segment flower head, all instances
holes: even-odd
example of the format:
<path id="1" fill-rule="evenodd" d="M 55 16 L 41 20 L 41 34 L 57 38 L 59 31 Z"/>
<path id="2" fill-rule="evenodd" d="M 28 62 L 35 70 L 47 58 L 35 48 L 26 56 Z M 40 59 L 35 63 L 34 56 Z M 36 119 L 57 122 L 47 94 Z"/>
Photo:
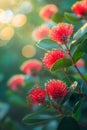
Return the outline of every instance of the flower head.
<path id="1" fill-rule="evenodd" d="M 42 64 L 39 60 L 33 59 L 31 60 L 29 60 L 23 63 L 21 67 L 21 69 L 24 73 L 34 76 L 36 76 L 38 73 L 42 68 Z"/>
<path id="2" fill-rule="evenodd" d="M 50 21 L 53 14 L 54 14 L 58 11 L 58 7 L 57 9 L 56 5 L 50 4 L 45 6 L 40 10 L 40 17 L 46 21 Z"/>
<path id="3" fill-rule="evenodd" d="M 16 75 L 12 77 L 11 78 L 8 82 L 8 85 L 11 89 L 16 90 L 18 87 L 23 86 L 24 86 L 24 75 Z"/>
<path id="4" fill-rule="evenodd" d="M 51 80 L 45 85 L 47 90 L 48 94 L 50 97 L 51 98 L 55 100 L 59 100 L 58 99 L 63 97 L 66 96 L 67 92 L 67 86 L 63 81 L 59 80 L 53 80 L 55 79 Z"/>
<path id="5" fill-rule="evenodd" d="M 45 55 L 43 59 L 43 63 L 46 68 L 50 69 L 55 62 L 60 59 L 65 58 L 67 57 L 64 51 L 62 50 L 56 49 L 51 50 L 53 51 L 48 51 Z"/>
<path id="6" fill-rule="evenodd" d="M 42 89 L 43 88 L 35 87 L 37 88 L 33 88 L 29 93 L 29 96 L 28 96 L 31 102 L 35 104 L 40 104 L 44 103 L 46 96 L 46 90 Z"/>
<path id="7" fill-rule="evenodd" d="M 85 15 L 86 13 L 87 15 L 87 0 L 83 0 L 83 1 L 76 2 L 72 7 L 73 8 L 71 8 L 74 13 L 78 16 L 81 17 Z"/>
<path id="8" fill-rule="evenodd" d="M 32 36 L 36 41 L 40 40 L 46 37 L 47 36 L 48 36 L 50 29 L 47 25 L 42 25 L 40 26 L 36 29 L 33 31 Z"/>
<path id="9" fill-rule="evenodd" d="M 83 59 L 79 59 L 76 63 L 76 66 L 79 67 L 84 67 L 85 65 L 84 64 L 84 60 Z"/>
<path id="10" fill-rule="evenodd" d="M 70 37 L 73 32 L 73 25 L 71 24 L 64 23 L 60 23 L 56 26 L 54 26 L 50 32 L 50 38 L 55 41 L 59 43 L 60 44 L 66 44 L 69 40 Z"/>

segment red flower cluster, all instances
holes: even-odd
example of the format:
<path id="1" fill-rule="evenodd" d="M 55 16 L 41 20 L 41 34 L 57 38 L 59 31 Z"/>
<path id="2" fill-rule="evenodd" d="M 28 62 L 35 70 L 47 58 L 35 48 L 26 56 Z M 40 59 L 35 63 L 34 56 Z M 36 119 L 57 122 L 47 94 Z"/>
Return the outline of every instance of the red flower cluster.
<path id="1" fill-rule="evenodd" d="M 16 87 L 24 86 L 24 75 L 16 75 L 12 77 L 11 78 L 8 82 L 8 86 L 13 90 L 16 90 L 18 88 Z"/>
<path id="2" fill-rule="evenodd" d="M 84 66 L 84 61 L 85 60 L 81 59 L 77 61 L 76 64 L 77 67 L 84 67 L 85 65 Z"/>
<path id="3" fill-rule="evenodd" d="M 46 21 L 50 21 L 53 14 L 54 14 L 58 11 L 58 7 L 57 9 L 56 5 L 50 4 L 45 6 L 40 10 L 40 17 Z"/>
<path id="4" fill-rule="evenodd" d="M 47 36 L 48 36 L 50 29 L 47 25 L 42 25 L 40 26 L 36 29 L 33 31 L 32 36 L 36 41 L 40 40 L 46 37 Z"/>
<path id="5" fill-rule="evenodd" d="M 53 99 L 55 100 L 59 100 L 58 99 L 63 97 L 66 96 L 67 92 L 67 86 L 63 81 L 59 80 L 51 80 L 45 85 L 49 96 Z"/>
<path id="6" fill-rule="evenodd" d="M 50 38 L 55 41 L 59 44 L 66 44 L 69 40 L 70 37 L 73 32 L 73 25 L 71 24 L 64 23 L 60 23 L 56 26 L 54 26 L 50 32 Z"/>
<path id="7" fill-rule="evenodd" d="M 41 88 L 37 87 L 38 88 L 33 88 L 29 93 L 29 99 L 33 102 L 31 103 L 37 104 L 41 104 L 45 102 L 46 94 L 46 90 L 45 90 Z"/>
<path id="8" fill-rule="evenodd" d="M 21 69 L 23 72 L 32 76 L 36 76 L 38 73 L 42 68 L 42 64 L 39 60 L 33 59 L 34 60 L 29 60 L 23 63 L 23 66 L 22 64 Z"/>
<path id="9" fill-rule="evenodd" d="M 60 59 L 65 58 L 66 58 L 66 55 L 64 51 L 63 50 L 55 49 L 51 51 L 48 51 L 45 55 L 43 59 L 43 63 L 46 68 L 50 69 L 55 62 Z"/>
<path id="10" fill-rule="evenodd" d="M 87 14 L 87 0 L 85 0 L 77 2 L 72 6 L 71 10 L 72 8 L 72 10 L 77 16 L 81 17 Z"/>

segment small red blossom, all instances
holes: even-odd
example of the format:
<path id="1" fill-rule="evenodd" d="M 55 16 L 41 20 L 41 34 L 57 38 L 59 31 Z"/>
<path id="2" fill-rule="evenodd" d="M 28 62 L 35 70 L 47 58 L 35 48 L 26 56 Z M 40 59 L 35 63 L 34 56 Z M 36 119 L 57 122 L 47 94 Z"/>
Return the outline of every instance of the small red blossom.
<path id="1" fill-rule="evenodd" d="M 11 78 L 8 82 L 8 86 L 13 90 L 17 90 L 18 87 L 24 86 L 24 75 L 16 75 L 12 77 Z"/>
<path id="2" fill-rule="evenodd" d="M 53 80 L 55 79 L 51 80 L 45 85 L 47 90 L 48 94 L 50 97 L 51 98 L 55 100 L 59 100 L 58 99 L 63 97 L 66 96 L 67 92 L 67 86 L 63 81 L 59 80 Z"/>
<path id="3" fill-rule="evenodd" d="M 35 87 L 37 88 L 33 88 L 29 93 L 29 96 L 28 96 L 31 102 L 35 104 L 41 104 L 45 102 L 46 94 L 46 90 L 42 89 L 43 88 Z"/>
<path id="4" fill-rule="evenodd" d="M 60 59 L 64 58 L 68 57 L 67 56 L 63 50 L 55 49 L 51 50 L 53 51 L 48 51 L 45 55 L 43 59 L 43 63 L 46 68 L 50 69 L 55 62 Z"/>
<path id="5" fill-rule="evenodd" d="M 44 6 L 40 11 L 40 17 L 46 21 L 51 21 L 51 19 L 52 15 L 56 13 L 58 11 L 58 7 L 57 9 L 56 5 L 51 4 Z"/>
<path id="6" fill-rule="evenodd" d="M 70 37 L 73 32 L 73 25 L 71 24 L 63 23 L 59 23 L 58 25 L 53 27 L 50 32 L 50 35 L 49 35 L 51 39 L 55 41 L 59 44 L 65 44 L 69 41 Z"/>
<path id="7" fill-rule="evenodd" d="M 32 76 L 36 76 L 38 73 L 42 68 L 42 64 L 39 60 L 33 59 L 31 60 L 29 60 L 23 63 L 20 68 L 23 72 Z"/>
<path id="8" fill-rule="evenodd" d="M 82 67 L 82 69 L 85 65 L 84 66 L 84 61 L 85 60 L 81 59 L 77 61 L 76 64 L 77 67 Z"/>
<path id="9" fill-rule="evenodd" d="M 79 17 L 81 17 L 85 15 L 86 13 L 87 15 L 87 0 L 83 0 L 83 1 L 76 2 L 72 7 L 73 8 L 71 8 L 74 13 Z"/>
<path id="10" fill-rule="evenodd" d="M 47 36 L 48 36 L 50 29 L 47 25 L 42 25 L 40 26 L 36 29 L 33 31 L 32 36 L 36 41 L 40 40 L 46 37 Z"/>

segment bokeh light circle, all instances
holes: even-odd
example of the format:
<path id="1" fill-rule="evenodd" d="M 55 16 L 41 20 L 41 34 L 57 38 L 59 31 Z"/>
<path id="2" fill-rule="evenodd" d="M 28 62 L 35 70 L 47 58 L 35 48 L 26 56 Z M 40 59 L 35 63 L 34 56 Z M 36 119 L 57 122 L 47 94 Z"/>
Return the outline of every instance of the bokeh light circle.
<path id="1" fill-rule="evenodd" d="M 13 26 L 19 28 L 17 27 L 22 27 L 27 21 L 27 17 L 23 14 L 18 14 L 16 15 L 15 15 L 12 21 L 12 24 Z"/>
<path id="2" fill-rule="evenodd" d="M 14 29 L 11 27 L 5 27 L 1 30 L 0 35 L 0 39 L 3 40 L 9 40 L 13 37 L 14 33 Z"/>
<path id="3" fill-rule="evenodd" d="M 22 49 L 22 55 L 27 58 L 33 57 L 36 53 L 36 50 L 34 46 L 32 45 L 25 45 Z"/>

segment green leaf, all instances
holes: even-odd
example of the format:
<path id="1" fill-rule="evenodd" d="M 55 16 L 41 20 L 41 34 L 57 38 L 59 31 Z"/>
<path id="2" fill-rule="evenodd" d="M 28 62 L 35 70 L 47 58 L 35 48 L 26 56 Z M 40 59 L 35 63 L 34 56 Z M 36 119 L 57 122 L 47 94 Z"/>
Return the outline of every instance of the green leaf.
<path id="1" fill-rule="evenodd" d="M 80 128 L 77 122 L 74 118 L 70 117 L 64 117 L 61 121 L 59 125 L 57 130 L 80 130 Z"/>
<path id="2" fill-rule="evenodd" d="M 58 12 L 58 13 L 52 15 L 52 20 L 57 23 L 60 22 L 62 22 L 63 18 L 63 15 L 62 14 Z"/>
<path id="3" fill-rule="evenodd" d="M 78 122 L 80 120 L 81 116 L 81 112 L 80 107 L 83 101 L 83 98 L 79 100 L 75 105 L 73 112 L 73 116 Z"/>
<path id="4" fill-rule="evenodd" d="M 80 51 L 77 49 L 73 56 L 74 62 L 75 63 L 82 57 L 84 53 Z"/>
<path id="5" fill-rule="evenodd" d="M 46 115 L 42 112 L 48 112 L 49 111 L 49 107 L 45 107 L 36 112 L 29 114 L 23 118 L 22 122 L 23 120 L 23 124 L 24 123 L 28 125 L 35 125 L 43 123 L 45 123 L 51 120 L 55 119 L 59 118 L 58 119 L 62 117 L 62 115 L 58 115 L 54 116 L 48 115 L 46 113 Z"/>
<path id="6" fill-rule="evenodd" d="M 80 108 L 82 101 L 83 103 L 83 97 L 82 99 L 78 101 L 75 105 L 73 112 L 75 114 L 78 110 Z"/>
<path id="7" fill-rule="evenodd" d="M 37 124 L 47 121 L 47 119 L 42 118 L 42 119 L 39 117 L 37 118 L 38 115 L 43 112 L 48 110 L 50 108 L 47 107 L 45 107 L 36 112 L 29 114 L 23 118 L 23 122 L 26 124 L 30 125 Z"/>
<path id="8" fill-rule="evenodd" d="M 78 45 L 78 50 L 76 51 L 87 53 L 87 38 L 82 44 Z"/>
<path id="9" fill-rule="evenodd" d="M 79 22 L 81 21 L 75 14 L 71 13 L 70 13 L 65 12 L 64 15 L 66 20 L 70 21 L 71 22 L 76 22 L 74 23 Z"/>
<path id="10" fill-rule="evenodd" d="M 82 44 L 78 44 L 78 45 L 73 55 L 74 62 L 76 62 L 85 54 L 83 53 L 87 53 L 87 40 L 85 40 Z"/>
<path id="11" fill-rule="evenodd" d="M 61 48 L 61 46 L 57 45 L 59 44 L 54 41 L 49 39 L 44 39 L 42 40 L 35 45 L 38 46 L 40 48 L 46 50 L 44 51 L 52 50 L 54 48 Z"/>
<path id="12" fill-rule="evenodd" d="M 74 34 L 73 38 L 74 40 L 78 40 L 80 38 L 86 33 L 87 33 L 87 23 L 86 23 Z"/>
<path id="13" fill-rule="evenodd" d="M 59 69 L 68 67 L 72 65 L 72 61 L 70 59 L 66 58 L 62 58 L 62 59 L 56 61 L 53 65 L 51 69 L 51 72 L 54 72 Z"/>
<path id="14" fill-rule="evenodd" d="M 9 118 L 6 118 L 3 124 L 3 130 L 17 130 L 16 126 L 12 120 L 8 117 Z"/>

